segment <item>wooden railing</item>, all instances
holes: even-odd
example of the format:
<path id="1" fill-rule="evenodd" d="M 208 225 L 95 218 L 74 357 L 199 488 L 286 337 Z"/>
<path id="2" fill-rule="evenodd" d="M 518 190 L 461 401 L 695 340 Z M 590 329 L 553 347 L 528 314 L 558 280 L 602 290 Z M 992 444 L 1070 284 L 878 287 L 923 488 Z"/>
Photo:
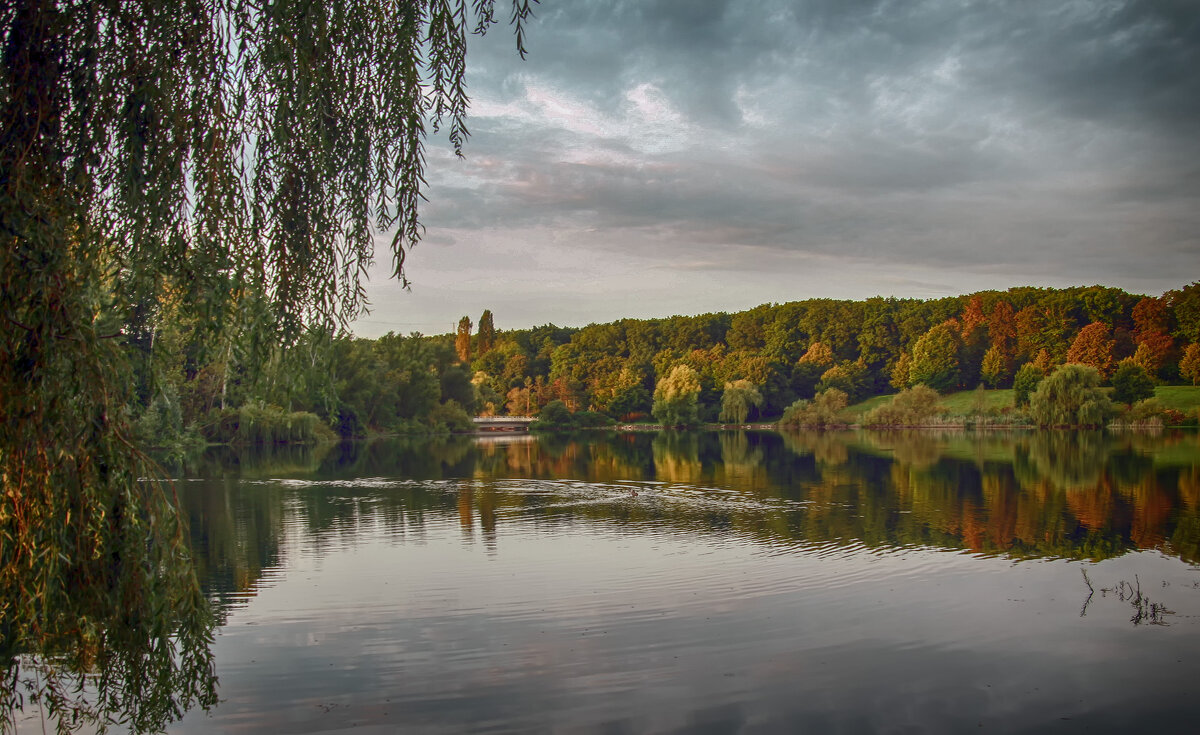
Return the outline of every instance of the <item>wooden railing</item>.
<path id="1" fill-rule="evenodd" d="M 529 416 L 480 416 L 472 418 L 477 429 L 482 430 L 525 430 L 535 419 Z"/>

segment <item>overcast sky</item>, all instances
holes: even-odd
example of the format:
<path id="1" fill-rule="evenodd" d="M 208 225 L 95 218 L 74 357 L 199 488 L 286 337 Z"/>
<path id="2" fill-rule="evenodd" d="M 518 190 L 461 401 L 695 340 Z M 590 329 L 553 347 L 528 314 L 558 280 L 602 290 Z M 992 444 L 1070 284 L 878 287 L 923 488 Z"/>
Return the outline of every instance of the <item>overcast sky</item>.
<path id="1" fill-rule="evenodd" d="M 499 26 L 470 46 L 468 76 L 472 102 L 466 160 L 456 160 L 442 141 L 430 140 L 428 201 L 422 212 L 429 234 L 407 259 L 411 292 L 386 278 L 390 260 L 383 248 L 369 288 L 373 311 L 353 327 L 358 334 L 453 332 L 459 317 L 492 309 L 498 329 L 551 323 L 574 326 L 617 319 L 726 311 L 813 297 L 858 298 L 886 295 L 928 298 L 1022 285 L 1110 285 L 1156 295 L 1200 278 L 1200 3 L 1189 0 L 1063 2 L 783 0 L 544 0 L 529 30 L 529 59 L 520 62 L 508 27 Z"/>

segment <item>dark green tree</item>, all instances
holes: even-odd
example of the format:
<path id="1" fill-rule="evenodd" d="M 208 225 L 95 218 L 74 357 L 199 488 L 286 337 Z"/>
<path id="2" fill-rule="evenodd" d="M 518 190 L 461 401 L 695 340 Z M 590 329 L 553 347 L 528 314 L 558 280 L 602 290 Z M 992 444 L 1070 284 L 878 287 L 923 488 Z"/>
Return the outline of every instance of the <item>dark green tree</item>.
<path id="1" fill-rule="evenodd" d="M 954 324 L 948 322 L 933 326 L 913 344 L 908 381 L 909 385 L 924 385 L 938 391 L 944 391 L 957 386 L 959 378 L 959 351 L 961 340 Z"/>
<path id="2" fill-rule="evenodd" d="M 493 321 L 493 316 L 491 310 L 485 310 L 481 315 L 478 324 L 478 330 L 477 351 L 479 355 L 483 355 L 489 352 L 495 344 L 495 331 Z"/>
<path id="3" fill-rule="evenodd" d="M 1195 281 L 1180 289 L 1169 292 L 1163 296 L 1170 304 L 1176 326 L 1172 333 L 1180 343 L 1200 343 L 1200 281 Z"/>
<path id="4" fill-rule="evenodd" d="M 641 385 L 634 385 L 620 390 L 607 407 L 608 414 L 615 418 L 622 419 L 634 414 L 647 414 L 651 411 L 652 405 L 650 393 Z"/>
<path id="5" fill-rule="evenodd" d="M 472 413 L 476 410 L 477 404 L 476 390 L 471 381 L 471 375 L 468 370 L 461 366 L 456 365 L 445 368 L 440 377 L 441 397 L 442 401 L 454 400 L 465 412 Z"/>
<path id="6" fill-rule="evenodd" d="M 1155 384 L 1153 380 L 1143 367 L 1130 358 L 1121 361 L 1113 375 L 1111 381 L 1113 389 L 1111 398 L 1114 402 L 1131 405 L 1141 400 L 1154 397 L 1155 393 Z"/>
<path id="7" fill-rule="evenodd" d="M 541 409 L 534 424 L 534 428 L 545 429 L 558 429 L 571 428 L 574 424 L 571 413 L 564 402 L 560 400 L 553 400 Z"/>
<path id="8" fill-rule="evenodd" d="M 1017 372 L 1013 382 L 1014 396 L 1014 404 L 1019 407 L 1028 404 L 1030 396 L 1044 377 L 1044 373 L 1033 363 L 1025 363 Z"/>

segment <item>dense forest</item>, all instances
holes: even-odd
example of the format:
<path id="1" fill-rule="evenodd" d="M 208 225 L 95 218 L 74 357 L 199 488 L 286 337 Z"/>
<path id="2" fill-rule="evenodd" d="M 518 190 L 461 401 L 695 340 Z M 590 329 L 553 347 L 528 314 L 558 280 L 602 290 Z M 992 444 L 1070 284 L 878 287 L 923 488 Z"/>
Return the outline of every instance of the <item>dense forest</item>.
<path id="1" fill-rule="evenodd" d="M 1120 289 L 1098 286 L 1058 289 L 1025 287 L 930 300 L 874 298 L 861 301 L 818 299 L 764 305 L 742 312 L 619 321 L 573 329 L 551 325 L 497 332 L 489 310 L 475 323 L 464 315 L 456 332 L 435 336 L 389 334 L 374 340 L 311 331 L 287 347 L 257 341 L 253 316 L 240 329 L 217 335 L 163 318 L 155 327 L 134 332 L 131 348 L 137 352 L 138 423 L 144 435 L 162 441 L 199 429 L 209 441 L 269 441 L 327 431 L 352 437 L 371 431 L 413 433 L 467 428 L 470 414 L 534 415 L 556 400 L 572 412 L 593 411 L 623 421 L 650 415 L 656 390 L 685 379 L 699 386 L 697 408 L 702 422 L 720 418 L 723 393 L 744 388 L 753 396 L 742 412 L 748 420 L 777 418 L 792 402 L 837 387 L 852 401 L 921 384 L 943 393 L 980 386 L 1008 388 L 1026 364 L 1042 374 L 1065 362 L 1092 365 L 1108 380 L 1120 364 L 1135 364 L 1159 384 L 1194 383 L 1200 378 L 1200 282 L 1154 297 L 1130 294 Z"/>

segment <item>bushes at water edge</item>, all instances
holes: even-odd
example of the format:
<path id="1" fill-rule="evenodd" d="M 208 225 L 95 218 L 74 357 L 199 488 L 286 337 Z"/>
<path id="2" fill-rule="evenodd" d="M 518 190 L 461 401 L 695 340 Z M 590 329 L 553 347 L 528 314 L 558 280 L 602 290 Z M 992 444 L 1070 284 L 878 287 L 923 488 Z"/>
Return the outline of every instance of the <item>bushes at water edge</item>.
<path id="1" fill-rule="evenodd" d="M 539 413 L 537 418 L 530 426 L 531 430 L 542 431 L 565 431 L 579 429 L 601 428 L 612 425 L 616 422 L 610 417 L 600 413 L 591 411 L 582 411 L 572 414 L 561 400 L 555 400 L 546 405 Z"/>
<path id="2" fill-rule="evenodd" d="M 799 399 L 786 409 L 779 423 L 779 428 L 825 428 L 833 426 L 844 426 L 846 422 L 839 420 L 839 415 L 848 403 L 848 397 L 845 392 L 836 388 L 829 388 L 816 396 L 811 400 Z"/>
<path id="3" fill-rule="evenodd" d="M 280 407 L 258 403 L 249 403 L 239 408 L 213 411 L 200 427 L 201 434 L 208 442 L 217 444 L 246 445 L 293 443 L 311 443 L 336 440 L 336 435 L 317 415 L 307 412 L 286 412 Z"/>
<path id="4" fill-rule="evenodd" d="M 898 393 L 889 403 L 879 406 L 865 414 L 860 421 L 862 425 L 868 427 L 910 427 L 931 425 L 945 410 L 939 400 L 939 394 L 934 390 L 924 385 L 915 385 Z"/>

